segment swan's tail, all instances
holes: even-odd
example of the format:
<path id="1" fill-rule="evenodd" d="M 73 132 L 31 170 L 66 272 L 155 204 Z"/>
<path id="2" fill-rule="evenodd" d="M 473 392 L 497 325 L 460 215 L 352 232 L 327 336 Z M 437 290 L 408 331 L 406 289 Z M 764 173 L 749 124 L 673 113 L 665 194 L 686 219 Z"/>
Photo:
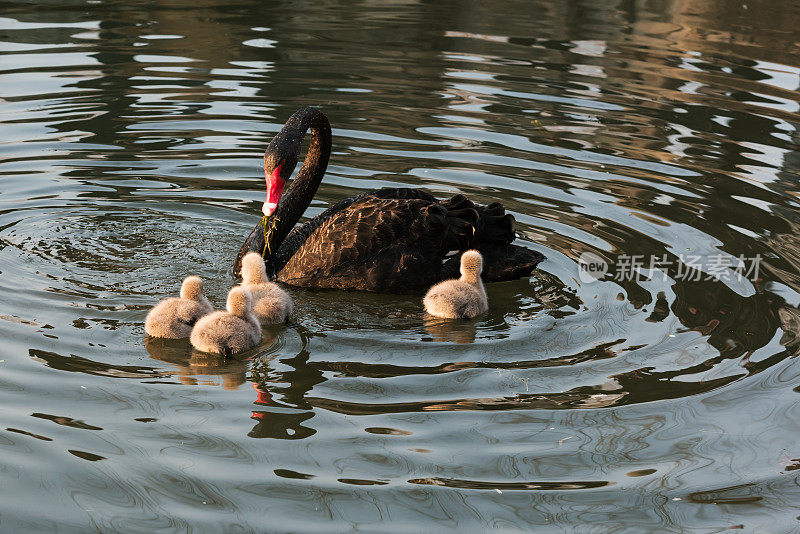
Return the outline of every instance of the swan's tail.
<path id="1" fill-rule="evenodd" d="M 509 244 L 514 240 L 515 236 L 514 230 L 515 220 L 512 214 L 506 214 L 503 205 L 497 202 L 484 206 L 473 203 L 463 195 L 460 194 L 440 203 L 447 211 L 447 215 L 451 240 L 458 243 L 458 249 L 474 248 L 482 245 L 499 244 Z"/>
<path id="2" fill-rule="evenodd" d="M 483 271 L 481 277 L 486 282 L 492 282 L 513 280 L 531 275 L 532 272 L 545 257 L 537 251 L 516 245 L 494 243 L 496 244 L 483 244 L 477 247 L 484 259 Z M 460 259 L 459 255 L 453 255 L 442 265 L 442 279 L 459 278 Z"/>

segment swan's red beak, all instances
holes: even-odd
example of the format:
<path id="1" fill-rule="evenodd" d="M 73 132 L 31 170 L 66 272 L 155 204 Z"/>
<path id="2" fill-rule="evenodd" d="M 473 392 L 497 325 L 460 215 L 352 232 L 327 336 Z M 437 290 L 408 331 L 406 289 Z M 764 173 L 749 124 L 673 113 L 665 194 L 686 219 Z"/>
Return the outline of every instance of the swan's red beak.
<path id="1" fill-rule="evenodd" d="M 267 193 L 262 209 L 263 214 L 268 217 L 272 215 L 276 209 L 284 188 L 285 184 L 284 180 L 280 177 L 282 165 L 278 165 L 269 176 L 265 168 L 266 189 Z"/>

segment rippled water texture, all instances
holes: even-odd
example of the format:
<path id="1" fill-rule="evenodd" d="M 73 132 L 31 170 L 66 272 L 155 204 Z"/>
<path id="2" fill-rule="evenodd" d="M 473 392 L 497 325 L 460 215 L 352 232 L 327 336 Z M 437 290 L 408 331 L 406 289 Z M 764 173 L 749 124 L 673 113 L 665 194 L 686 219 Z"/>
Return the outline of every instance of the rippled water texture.
<path id="1" fill-rule="evenodd" d="M 540 532 L 797 532 L 800 527 L 800 365 L 799 121 L 800 9 L 790 0 L 394 2 L 126 1 L 0 3 L 0 488 L 0 532 L 122 532 L 195 531 Z M 264 196 L 261 157 L 267 142 L 294 110 L 319 105 L 335 126 L 332 163 L 307 217 L 352 194 L 387 185 L 424 187 L 441 197 L 461 192 L 482 203 L 501 200 L 517 219 L 518 242 L 548 256 L 534 278 L 489 285 L 490 312 L 474 321 L 442 322 L 425 317 L 418 297 L 292 290 L 297 309 L 290 326 L 267 330 L 261 346 L 228 363 L 191 351 L 184 342 L 144 341 L 143 316 L 157 300 L 176 293 L 187 272 L 203 276 L 211 299 L 220 307 L 232 280 L 231 263 L 244 237 L 256 223 Z M 579 274 L 579 257 L 592 252 L 609 268 L 599 281 Z"/>

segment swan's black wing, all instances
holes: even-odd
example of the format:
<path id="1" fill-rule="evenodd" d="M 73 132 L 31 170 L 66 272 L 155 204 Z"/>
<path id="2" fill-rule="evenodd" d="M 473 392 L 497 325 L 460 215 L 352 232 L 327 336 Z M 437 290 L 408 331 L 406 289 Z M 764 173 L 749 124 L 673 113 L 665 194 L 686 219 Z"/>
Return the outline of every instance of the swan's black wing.
<path id="1" fill-rule="evenodd" d="M 349 208 L 354 203 L 358 204 L 370 198 L 381 199 L 414 200 L 424 200 L 434 203 L 438 202 L 435 197 L 424 191 L 418 189 L 404 188 L 383 188 L 339 201 L 322 213 L 310 220 L 295 227 L 280 245 L 273 259 L 272 264 L 274 270 L 279 271 L 302 246 L 311 234 L 333 215 Z"/>
<path id="2" fill-rule="evenodd" d="M 428 287 L 441 278 L 443 251 L 458 245 L 459 235 L 456 228 L 451 226 L 446 209 L 433 199 L 415 198 L 405 199 L 385 198 L 372 194 L 356 199 L 325 217 L 321 217 L 311 232 L 277 275 L 277 279 L 289 284 L 307 287 L 345 289 L 392 293 L 415 292 Z"/>

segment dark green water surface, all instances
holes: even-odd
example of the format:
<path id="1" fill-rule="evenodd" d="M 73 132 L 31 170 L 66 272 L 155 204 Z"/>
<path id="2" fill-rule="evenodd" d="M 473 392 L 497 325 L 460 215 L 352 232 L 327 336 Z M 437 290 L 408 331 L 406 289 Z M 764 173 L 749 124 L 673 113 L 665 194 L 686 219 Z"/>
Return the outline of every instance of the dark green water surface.
<path id="1" fill-rule="evenodd" d="M 0 5 L 0 532 L 45 532 L 564 532 L 787 533 L 800 531 L 800 183 L 800 8 L 792 0 L 633 0 L 264 2 L 253 0 L 11 2 Z M 291 112 L 308 104 L 322 108 L 335 128 L 331 164 L 307 217 L 339 200 L 380 186 L 423 186 L 441 198 L 461 191 L 482 204 L 500 200 L 517 219 L 518 242 L 548 256 L 533 278 L 489 285 L 490 312 L 474 321 L 447 323 L 425 317 L 419 297 L 292 290 L 297 309 L 290 327 L 269 329 L 260 347 L 229 362 L 192 352 L 184 342 L 144 341 L 143 322 L 149 306 L 176 292 L 185 274 L 200 274 L 215 305 L 223 305 L 237 248 L 258 219 L 264 194 L 261 154 Z M 592 252 L 610 266 L 599 281 L 579 275 L 579 257 Z"/>

